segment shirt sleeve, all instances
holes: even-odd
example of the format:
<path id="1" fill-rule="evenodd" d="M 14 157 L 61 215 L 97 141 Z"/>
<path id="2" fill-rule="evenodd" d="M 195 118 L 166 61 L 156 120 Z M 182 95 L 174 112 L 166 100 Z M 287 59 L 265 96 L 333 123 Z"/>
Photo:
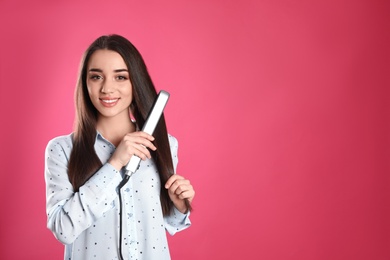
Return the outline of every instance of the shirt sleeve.
<path id="1" fill-rule="evenodd" d="M 182 213 L 174 207 L 172 208 L 171 214 L 165 217 L 164 218 L 165 223 L 165 227 L 169 234 L 172 235 L 187 228 L 191 225 L 191 222 L 189 218 L 190 214 L 190 211 L 185 214 Z"/>
<path id="2" fill-rule="evenodd" d="M 45 166 L 46 198 L 47 226 L 53 233 L 58 240 L 64 244 L 71 244 L 77 238 L 79 234 L 92 225 L 95 221 L 103 216 L 108 211 L 114 208 L 114 201 L 117 197 L 117 193 L 116 189 L 122 178 L 120 174 L 114 167 L 107 163 L 102 166 L 84 185 L 80 187 L 78 192 L 74 192 L 72 185 L 69 181 L 67 171 L 68 160 L 71 150 L 70 143 L 66 144 L 66 140 L 62 140 L 57 138 L 49 142 L 46 148 L 45 155 Z"/>
<path id="3" fill-rule="evenodd" d="M 165 225 L 165 227 L 169 234 L 172 235 L 187 228 L 191 225 L 191 222 L 189 218 L 190 214 L 190 212 L 188 212 L 184 214 L 182 213 L 173 206 L 173 208 L 170 214 L 164 217 Z M 169 139 L 172 156 L 173 163 L 175 174 L 176 172 L 178 161 L 178 142 L 176 138 L 170 135 L 169 134 Z"/>

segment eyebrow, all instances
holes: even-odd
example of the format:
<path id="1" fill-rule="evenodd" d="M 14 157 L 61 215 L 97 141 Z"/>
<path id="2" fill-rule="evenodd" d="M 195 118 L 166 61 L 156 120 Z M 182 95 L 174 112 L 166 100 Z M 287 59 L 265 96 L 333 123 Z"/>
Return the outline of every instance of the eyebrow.
<path id="1" fill-rule="evenodd" d="M 103 70 L 96 68 L 93 68 L 89 69 L 89 72 L 103 72 Z M 128 72 L 128 70 L 126 69 L 117 69 L 113 71 L 117 73 L 120 72 Z"/>

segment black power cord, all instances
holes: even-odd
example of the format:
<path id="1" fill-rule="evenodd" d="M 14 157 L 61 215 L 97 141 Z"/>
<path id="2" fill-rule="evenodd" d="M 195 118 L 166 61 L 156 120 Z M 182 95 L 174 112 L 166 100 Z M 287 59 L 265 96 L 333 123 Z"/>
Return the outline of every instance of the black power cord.
<path id="1" fill-rule="evenodd" d="M 124 260 L 122 253 L 122 217 L 123 219 L 122 213 L 122 209 L 123 207 L 121 189 L 128 181 L 129 180 L 131 175 L 129 175 L 125 174 L 125 176 L 118 186 L 119 204 L 119 215 L 120 221 L 119 240 L 119 256 L 121 260 Z"/>

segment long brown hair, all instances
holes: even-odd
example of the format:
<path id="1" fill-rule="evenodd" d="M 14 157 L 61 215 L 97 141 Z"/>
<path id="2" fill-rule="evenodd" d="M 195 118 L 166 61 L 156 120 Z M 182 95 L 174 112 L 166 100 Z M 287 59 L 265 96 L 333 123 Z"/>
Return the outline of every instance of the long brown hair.
<path id="1" fill-rule="evenodd" d="M 141 55 L 134 45 L 125 38 L 118 35 L 109 35 L 100 37 L 93 42 L 85 52 L 81 62 L 78 81 L 75 94 L 76 110 L 75 129 L 73 137 L 73 148 L 70 157 L 68 167 L 68 175 L 75 192 L 103 165 L 95 152 L 94 145 L 97 132 L 96 127 L 98 113 L 91 101 L 87 89 L 87 65 L 92 54 L 97 50 L 105 49 L 115 51 L 121 55 L 129 71 L 130 79 L 133 89 L 133 101 L 130 107 L 139 129 L 142 129 L 149 111 L 157 95 L 154 85 L 147 70 L 147 68 Z M 164 187 L 165 183 L 174 172 L 172 158 L 164 116 L 162 116 L 154 132 L 156 151 L 151 153 L 158 170 L 161 184 L 160 198 L 164 216 L 169 214 L 173 205 L 170 199 L 167 191 Z"/>

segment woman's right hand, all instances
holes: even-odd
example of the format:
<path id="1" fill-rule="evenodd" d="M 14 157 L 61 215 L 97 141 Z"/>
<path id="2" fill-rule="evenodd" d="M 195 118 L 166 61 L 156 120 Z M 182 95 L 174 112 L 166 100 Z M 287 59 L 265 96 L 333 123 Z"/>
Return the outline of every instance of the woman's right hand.
<path id="1" fill-rule="evenodd" d="M 127 165 L 132 156 L 135 155 L 144 160 L 151 158 L 150 151 L 146 148 L 148 148 L 154 151 L 157 149 L 151 141 L 154 141 L 154 137 L 146 133 L 141 131 L 136 131 L 138 132 L 134 132 L 126 134 L 116 149 L 114 153 L 108 161 L 113 167 L 119 171 L 123 166 Z"/>

